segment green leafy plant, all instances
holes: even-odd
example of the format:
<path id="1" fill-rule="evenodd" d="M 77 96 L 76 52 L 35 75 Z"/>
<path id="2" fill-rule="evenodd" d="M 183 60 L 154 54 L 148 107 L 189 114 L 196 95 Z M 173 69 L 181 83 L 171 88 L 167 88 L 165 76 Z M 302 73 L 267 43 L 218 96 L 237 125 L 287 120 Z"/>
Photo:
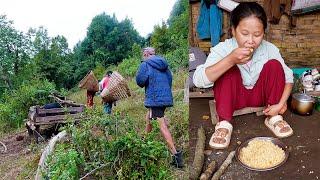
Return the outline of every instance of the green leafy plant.
<path id="1" fill-rule="evenodd" d="M 140 64 L 140 60 L 135 58 L 126 58 L 128 59 L 124 59 L 118 66 L 119 73 L 125 76 L 129 77 L 133 77 L 135 76 L 137 71 Z"/>
<path id="2" fill-rule="evenodd" d="M 84 163 L 84 159 L 82 155 L 80 154 L 74 149 L 64 144 L 59 144 L 61 145 L 58 145 L 56 150 L 54 154 L 47 159 L 46 163 L 48 167 L 48 172 L 45 177 L 46 179 L 55 180 L 66 179 L 64 180 L 79 179 L 80 173 L 80 168 L 83 163 Z"/>
<path id="3" fill-rule="evenodd" d="M 65 174 L 78 178 L 79 172 L 83 175 L 87 172 L 97 169 L 91 176 L 92 178 L 129 179 L 166 179 L 171 177 L 170 172 L 170 168 L 168 168 L 168 163 L 169 153 L 166 146 L 162 141 L 158 141 L 159 137 L 159 127 L 155 121 L 153 124 L 155 128 L 153 132 L 147 135 L 142 136 L 137 133 L 136 128 L 131 118 L 125 115 L 117 114 L 111 116 L 105 115 L 94 110 L 89 110 L 86 115 L 90 120 L 84 122 L 76 126 L 72 124 L 66 128 L 70 135 L 70 144 L 68 148 L 58 148 L 51 157 L 49 161 L 45 177 L 64 177 Z M 71 160 L 73 163 L 71 168 L 65 168 Z M 78 166 L 81 161 L 84 166 Z"/>

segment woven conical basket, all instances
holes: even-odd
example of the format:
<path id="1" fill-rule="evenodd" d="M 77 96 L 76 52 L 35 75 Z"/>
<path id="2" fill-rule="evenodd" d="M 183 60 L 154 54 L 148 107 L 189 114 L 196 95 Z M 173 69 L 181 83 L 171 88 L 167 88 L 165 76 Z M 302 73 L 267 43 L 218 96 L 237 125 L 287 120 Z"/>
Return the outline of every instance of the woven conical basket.
<path id="1" fill-rule="evenodd" d="M 86 89 L 90 91 L 95 91 L 95 92 L 99 91 L 99 88 L 98 81 L 93 72 L 91 71 L 79 82 L 79 86 L 77 87 L 81 88 Z"/>
<path id="2" fill-rule="evenodd" d="M 101 91 L 101 96 L 104 102 L 111 102 L 126 98 L 130 96 L 131 96 L 130 91 L 128 85 L 126 81 L 118 72 L 114 71 L 110 77 L 109 83 L 107 88 L 103 89 L 102 93 Z"/>

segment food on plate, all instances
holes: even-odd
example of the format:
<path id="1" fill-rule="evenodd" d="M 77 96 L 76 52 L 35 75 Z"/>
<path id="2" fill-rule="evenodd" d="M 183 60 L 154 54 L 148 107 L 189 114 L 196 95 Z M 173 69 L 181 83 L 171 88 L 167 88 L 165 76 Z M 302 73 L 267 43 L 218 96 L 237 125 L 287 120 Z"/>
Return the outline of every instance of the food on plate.
<path id="1" fill-rule="evenodd" d="M 285 154 L 284 150 L 270 141 L 264 140 L 255 139 L 251 141 L 250 141 L 247 146 L 241 149 L 240 152 L 239 157 L 241 162 L 248 166 L 252 168 L 261 169 L 265 169 L 270 168 L 276 166 L 282 162 L 285 158 Z"/>

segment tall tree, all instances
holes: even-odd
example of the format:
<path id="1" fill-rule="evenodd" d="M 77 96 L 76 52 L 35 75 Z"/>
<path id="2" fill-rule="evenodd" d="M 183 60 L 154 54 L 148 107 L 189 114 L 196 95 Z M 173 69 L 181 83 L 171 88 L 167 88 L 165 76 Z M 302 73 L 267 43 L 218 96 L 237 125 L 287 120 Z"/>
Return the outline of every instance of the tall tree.
<path id="1" fill-rule="evenodd" d="M 21 71 L 22 71 L 24 67 L 31 63 L 30 59 L 31 49 L 31 42 L 29 37 L 21 32 L 18 31 L 12 26 L 13 22 L 8 20 L 3 14 L 0 18 L 0 87 L 5 87 L 10 89 L 14 88 L 14 77 L 18 76 Z"/>
<path id="2" fill-rule="evenodd" d="M 188 63 L 188 43 L 187 39 L 188 35 L 188 19 L 189 15 L 188 10 L 188 0 L 177 0 L 171 12 L 166 24 L 164 21 L 161 26 L 159 25 L 155 26 L 154 30 L 150 38 L 151 46 L 153 46 L 157 49 L 158 53 L 164 54 L 168 61 L 170 66 L 173 70 L 187 67 Z"/>
<path id="3" fill-rule="evenodd" d="M 43 78 L 47 79 L 52 82 L 54 82 L 57 88 L 70 88 L 74 85 L 73 72 L 73 67 L 71 66 L 72 62 L 71 57 L 71 52 L 68 46 L 67 39 L 63 36 L 58 35 L 58 36 L 51 38 L 48 35 L 47 30 L 42 27 L 38 29 L 34 29 L 33 32 L 34 38 L 33 36 L 34 42 L 33 40 L 35 54 L 34 56 L 34 60 L 36 64 L 37 70 L 37 74 Z"/>
<path id="4" fill-rule="evenodd" d="M 128 57 L 131 52 L 133 43 L 142 44 L 144 40 L 138 33 L 134 28 L 132 23 L 130 19 L 125 19 L 120 22 L 116 19 L 115 15 L 111 16 L 107 15 L 105 12 L 94 17 L 89 27 L 88 28 L 87 35 L 83 41 L 77 44 L 74 50 L 74 56 L 75 60 L 74 63 L 78 64 L 78 68 L 75 71 L 75 80 L 79 80 L 90 70 L 94 68 L 98 63 L 106 67 L 110 65 L 115 65 L 119 63 L 124 59 Z"/>
<path id="5" fill-rule="evenodd" d="M 170 36 L 168 33 L 168 27 L 166 23 L 164 22 L 162 22 L 162 25 L 158 25 L 154 26 L 153 34 L 152 35 L 150 41 L 151 39 L 151 44 L 155 49 L 156 47 L 157 53 L 162 54 L 164 54 L 170 51 L 172 47 L 170 45 Z"/>

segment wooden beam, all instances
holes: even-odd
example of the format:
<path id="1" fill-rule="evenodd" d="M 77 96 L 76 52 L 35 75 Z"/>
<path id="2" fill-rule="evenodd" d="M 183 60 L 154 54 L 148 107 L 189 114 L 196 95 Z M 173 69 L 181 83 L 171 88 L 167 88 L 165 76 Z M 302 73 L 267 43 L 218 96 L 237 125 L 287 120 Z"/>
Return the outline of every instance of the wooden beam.
<path id="1" fill-rule="evenodd" d="M 213 98 L 214 96 L 213 97 L 213 92 L 211 91 L 209 92 L 189 92 L 189 98 Z"/>
<path id="2" fill-rule="evenodd" d="M 69 123 L 65 120 L 54 120 L 56 121 L 44 122 L 37 122 L 33 124 L 35 125 L 50 125 L 58 123 Z M 81 118 L 74 118 L 72 122 L 77 122 L 84 119 Z"/>
<path id="3" fill-rule="evenodd" d="M 64 121 L 68 118 L 70 117 L 71 118 L 80 118 L 81 116 L 81 115 L 79 112 L 78 114 L 74 114 L 60 115 L 51 116 L 41 117 L 36 117 L 36 121 L 35 121 L 36 123 L 34 124 L 41 124 L 53 122 L 57 122 Z"/>
<path id="4" fill-rule="evenodd" d="M 252 113 L 256 113 L 257 116 L 259 116 L 263 115 L 262 111 L 264 110 L 264 107 L 247 107 L 234 111 L 233 116 L 237 116 Z M 215 100 L 209 100 L 209 105 L 211 117 L 212 123 L 214 125 L 218 122 L 218 118 L 216 110 L 216 105 Z"/>
<path id="5" fill-rule="evenodd" d="M 85 107 L 82 106 L 78 107 L 74 107 L 60 108 L 44 109 L 38 109 L 38 115 L 45 114 L 63 113 L 70 113 L 83 112 L 84 108 Z"/>

